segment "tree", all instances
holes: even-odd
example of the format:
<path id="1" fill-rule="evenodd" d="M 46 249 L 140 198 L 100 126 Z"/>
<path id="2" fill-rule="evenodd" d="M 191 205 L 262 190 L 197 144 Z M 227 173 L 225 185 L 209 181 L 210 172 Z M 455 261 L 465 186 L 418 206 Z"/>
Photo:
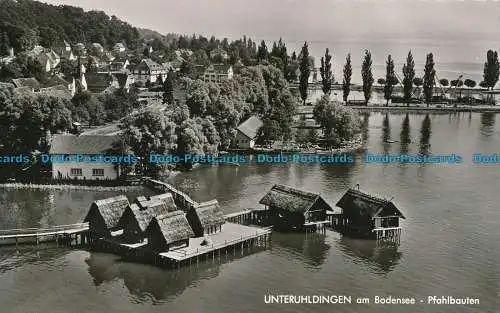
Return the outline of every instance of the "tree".
<path id="1" fill-rule="evenodd" d="M 458 80 L 451 80 L 450 85 L 453 87 L 462 87 L 463 85 L 463 81 L 461 80 L 456 79 Z"/>
<path id="2" fill-rule="evenodd" d="M 476 81 L 469 79 L 465 79 L 464 84 L 465 86 L 469 88 L 473 88 L 476 87 L 477 84 Z M 472 91 L 469 92 L 469 98 L 471 95 Z"/>
<path id="3" fill-rule="evenodd" d="M 485 81 L 481 81 L 479 84 L 479 86 L 483 88 L 487 88 L 488 87 L 486 82 Z"/>
<path id="4" fill-rule="evenodd" d="M 484 64 L 483 77 L 483 81 L 485 82 L 488 89 L 493 89 L 499 79 L 500 64 L 499 63 L 498 55 L 497 51 L 488 50 L 487 53 L 487 60 Z"/>
<path id="5" fill-rule="evenodd" d="M 174 79 L 175 74 L 173 70 L 170 70 L 168 73 L 163 85 L 163 92 L 164 90 L 163 98 L 163 102 L 164 104 L 168 104 L 170 105 L 174 103 Z"/>
<path id="6" fill-rule="evenodd" d="M 371 97 L 372 88 L 374 81 L 372 70 L 372 60 L 371 53 L 367 50 L 365 50 L 364 61 L 363 59 L 362 68 L 362 72 L 363 90 L 365 101 L 367 105 Z"/>
<path id="7" fill-rule="evenodd" d="M 325 54 L 325 56 L 321 58 L 321 62 L 320 73 L 322 80 L 322 90 L 325 95 L 330 95 L 332 87 L 333 79 L 334 79 L 332 69 L 332 65 L 331 61 L 332 57 L 329 53 L 329 49 L 327 47 Z"/>
<path id="8" fill-rule="evenodd" d="M 260 45 L 258 49 L 257 56 L 259 63 L 261 63 L 264 61 L 269 59 L 269 53 L 267 49 L 267 47 L 264 40 L 262 40 Z"/>
<path id="9" fill-rule="evenodd" d="M 349 94 L 350 92 L 350 87 L 352 75 L 351 55 L 349 52 L 346 58 L 346 62 L 344 66 L 343 73 L 343 99 L 345 103 L 347 103 Z"/>
<path id="10" fill-rule="evenodd" d="M 327 96 L 324 96 L 317 101 L 313 111 L 314 118 L 323 129 L 327 145 L 331 147 L 337 147 L 344 141 L 350 141 L 354 139 L 357 134 L 359 134 L 361 122 L 358 114 L 351 109 L 330 100 Z"/>
<path id="11" fill-rule="evenodd" d="M 2 36 L 0 38 L 0 56 L 7 55 L 9 54 L 10 45 L 10 41 L 7 32 L 3 32 Z"/>
<path id="12" fill-rule="evenodd" d="M 435 83 L 435 75 L 436 73 L 434 68 L 435 62 L 434 64 L 433 54 L 429 53 L 426 58 L 426 62 L 424 71 L 423 86 L 423 91 L 425 99 L 428 107 L 430 103 L 432 101 L 433 91 Z"/>
<path id="13" fill-rule="evenodd" d="M 419 87 L 423 85 L 424 81 L 423 79 L 419 77 L 415 77 L 413 80 L 413 85 L 416 85 L 414 86 Z"/>
<path id="14" fill-rule="evenodd" d="M 439 82 L 441 86 L 445 87 L 449 86 L 449 82 L 448 79 L 440 79 Z"/>
<path id="15" fill-rule="evenodd" d="M 297 56 L 295 51 L 293 51 L 291 58 L 292 61 L 296 61 L 297 60 Z"/>
<path id="16" fill-rule="evenodd" d="M 304 105 L 306 101 L 308 93 L 308 83 L 311 71 L 309 56 L 308 46 L 307 42 L 305 42 L 302 48 L 301 53 L 300 64 L 299 66 L 300 72 L 299 87 L 300 95 Z"/>
<path id="17" fill-rule="evenodd" d="M 411 50 L 410 50 L 407 57 L 406 62 L 407 63 L 403 65 L 403 86 L 404 98 L 407 103 L 408 107 L 413 94 L 413 80 L 415 76 L 415 68 L 414 70 L 415 65 Z"/>
<path id="18" fill-rule="evenodd" d="M 397 82 L 397 79 L 395 75 L 394 66 L 394 62 L 391 55 L 388 55 L 388 57 L 386 63 L 386 76 L 384 90 L 384 98 L 386 101 L 386 106 L 389 106 L 388 105 L 393 93 L 394 86 Z"/>
<path id="19" fill-rule="evenodd" d="M 382 78 L 378 78 L 380 79 L 377 79 L 377 84 L 381 85 L 385 85 L 386 83 L 386 79 Z"/>

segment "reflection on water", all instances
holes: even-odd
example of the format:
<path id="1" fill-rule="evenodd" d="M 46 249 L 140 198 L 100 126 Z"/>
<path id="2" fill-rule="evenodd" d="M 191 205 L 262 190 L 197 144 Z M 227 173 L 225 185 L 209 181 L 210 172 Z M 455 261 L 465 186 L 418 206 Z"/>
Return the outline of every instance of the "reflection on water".
<path id="1" fill-rule="evenodd" d="M 390 150 L 390 146 L 391 134 L 391 130 L 389 118 L 389 114 L 387 113 L 386 113 L 383 120 L 382 125 L 382 141 L 384 152 L 384 154 L 388 154 Z"/>
<path id="2" fill-rule="evenodd" d="M 59 247 L 51 243 L 42 243 L 37 247 L 32 245 L 8 246 L 4 246 L 0 247 L 0 274 L 17 268 L 27 264 L 50 264 L 48 271 L 57 271 L 61 264 L 65 262 L 63 257 L 71 251 L 63 247 Z"/>
<path id="3" fill-rule="evenodd" d="M 320 233 L 305 234 L 299 233 L 284 233 L 274 232 L 272 236 L 272 246 L 273 252 L 283 255 L 288 259 L 295 258 L 304 262 L 306 267 L 316 268 L 320 266 L 325 262 L 330 246 L 325 241 L 325 235 Z"/>
<path id="4" fill-rule="evenodd" d="M 420 133 L 420 153 L 425 155 L 429 154 L 430 147 L 431 127 L 431 120 L 429 114 L 427 114 L 422 122 Z"/>
<path id="5" fill-rule="evenodd" d="M 410 122 L 409 115 L 407 112 L 404 119 L 403 119 L 401 131 L 400 136 L 400 154 L 404 154 L 408 153 L 409 149 L 409 145 L 411 142 L 411 135 Z"/>
<path id="6" fill-rule="evenodd" d="M 402 256 L 402 253 L 398 251 L 398 246 L 394 244 L 387 244 L 379 245 L 376 241 L 368 240 L 353 239 L 346 237 L 342 237 L 338 243 L 338 248 L 344 253 L 352 257 L 356 260 L 366 264 L 377 274 L 386 274 L 394 269 L 398 264 Z"/>
<path id="7" fill-rule="evenodd" d="M 481 120 L 480 132 L 482 136 L 487 137 L 494 135 L 495 131 L 495 120 L 496 116 L 495 114 L 490 112 L 491 113 L 481 113 L 481 115 L 480 122 Z"/>
<path id="8" fill-rule="evenodd" d="M 365 142 L 368 140 L 369 136 L 369 124 L 370 112 L 366 111 L 368 112 L 362 112 L 361 114 L 362 118 L 361 121 L 362 137 Z"/>

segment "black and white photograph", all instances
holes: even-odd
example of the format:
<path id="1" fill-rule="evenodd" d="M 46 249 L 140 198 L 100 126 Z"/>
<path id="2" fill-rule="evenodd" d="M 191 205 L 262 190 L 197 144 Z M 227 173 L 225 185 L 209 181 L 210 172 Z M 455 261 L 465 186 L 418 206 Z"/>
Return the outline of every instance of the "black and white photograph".
<path id="1" fill-rule="evenodd" d="M 236 312 L 317 313 L 500 313 L 500 1 L 487 0 L 0 0 L 0 312 L 10 313 L 232 313 Z"/>

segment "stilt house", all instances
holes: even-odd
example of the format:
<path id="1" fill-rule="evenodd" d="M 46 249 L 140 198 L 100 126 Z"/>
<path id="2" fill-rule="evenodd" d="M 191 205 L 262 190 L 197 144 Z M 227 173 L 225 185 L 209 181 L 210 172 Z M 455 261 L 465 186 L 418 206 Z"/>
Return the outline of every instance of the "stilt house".
<path id="1" fill-rule="evenodd" d="M 160 215 L 178 210 L 170 193 L 150 197 L 149 199 L 145 197 L 138 197 L 134 203 L 127 207 L 120 220 L 119 225 L 123 230 L 123 237 L 128 242 L 137 242 L 142 241 L 145 237 L 145 232 L 148 226 L 154 217 Z"/>
<path id="2" fill-rule="evenodd" d="M 207 234 L 212 234 L 218 232 L 222 230 L 222 226 L 225 222 L 224 215 L 220 208 L 219 204 L 217 200 L 212 200 L 212 201 L 201 203 L 197 206 L 190 208 L 186 215 L 188 221 L 196 236 L 197 237 L 201 237 Z"/>
<path id="3" fill-rule="evenodd" d="M 129 202 L 126 196 L 120 194 L 120 196 L 99 200 L 92 203 L 84 221 L 89 223 L 89 233 L 92 238 L 108 238 L 117 234 L 120 229 L 119 220 L 129 205 Z"/>
<path id="4" fill-rule="evenodd" d="M 346 234 L 354 237 L 371 238 L 376 238 L 379 231 L 400 231 L 399 218 L 405 219 L 405 217 L 392 201 L 376 197 L 355 189 L 349 189 L 338 202 L 336 206 L 342 210 L 342 214 L 339 215 L 341 219 L 338 224 L 339 231 Z"/>
<path id="5" fill-rule="evenodd" d="M 194 237 L 195 235 L 188 222 L 183 211 L 176 211 L 154 217 L 153 219 L 147 228 L 145 233 L 148 239 L 148 246 L 151 250 L 159 252 L 164 252 L 188 246 L 189 244 L 189 239 Z"/>
<path id="6" fill-rule="evenodd" d="M 302 191 L 294 188 L 277 184 L 273 186 L 271 190 L 261 199 L 259 203 L 264 205 L 269 211 L 269 220 L 276 230 L 303 230 L 307 227 L 327 220 L 327 211 L 332 209 L 319 194 Z"/>

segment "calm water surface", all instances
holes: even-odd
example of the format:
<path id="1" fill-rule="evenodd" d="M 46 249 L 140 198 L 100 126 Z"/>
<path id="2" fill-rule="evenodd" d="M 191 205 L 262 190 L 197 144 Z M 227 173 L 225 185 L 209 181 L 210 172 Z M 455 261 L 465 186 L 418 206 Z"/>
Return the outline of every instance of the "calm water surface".
<path id="1" fill-rule="evenodd" d="M 335 203 L 347 188 L 359 183 L 362 189 L 394 199 L 407 217 L 403 224 L 404 231 L 400 247 L 377 247 L 374 242 L 344 238 L 328 230 L 326 235 L 274 234 L 271 248 L 248 256 L 227 259 L 177 271 L 168 271 L 148 266 L 121 262 L 115 256 L 63 249 L 50 245 L 44 247 L 0 248 L 0 301 L 3 312 L 193 312 L 380 312 L 496 313 L 500 311 L 500 267 L 499 263 L 500 215 L 498 208 L 500 171 L 498 167 L 472 165 L 471 156 L 474 152 L 492 153 L 500 151 L 500 115 L 466 113 L 434 115 L 372 113 L 365 121 L 368 126 L 365 136 L 367 140 L 366 150 L 375 153 L 456 153 L 464 156 L 465 164 L 444 166 L 432 165 L 366 165 L 359 162 L 350 166 L 304 165 L 254 165 L 235 167 L 202 167 L 174 178 L 173 182 L 199 201 L 217 198 L 227 213 L 254 206 L 273 184 L 282 183 L 320 193 L 330 203 Z M 48 225 L 81 221 L 91 201 L 119 193 L 61 191 L 15 191 L 0 189 L 0 228 Z M 322 295 L 338 294 L 356 297 L 368 297 L 389 295 L 425 299 L 430 295 L 480 298 L 480 306 L 415 305 L 410 307 L 399 305 L 264 305 L 264 294 Z M 392 144 L 383 144 L 388 140 L 398 141 Z M 131 198 L 142 192 L 130 192 Z"/>

